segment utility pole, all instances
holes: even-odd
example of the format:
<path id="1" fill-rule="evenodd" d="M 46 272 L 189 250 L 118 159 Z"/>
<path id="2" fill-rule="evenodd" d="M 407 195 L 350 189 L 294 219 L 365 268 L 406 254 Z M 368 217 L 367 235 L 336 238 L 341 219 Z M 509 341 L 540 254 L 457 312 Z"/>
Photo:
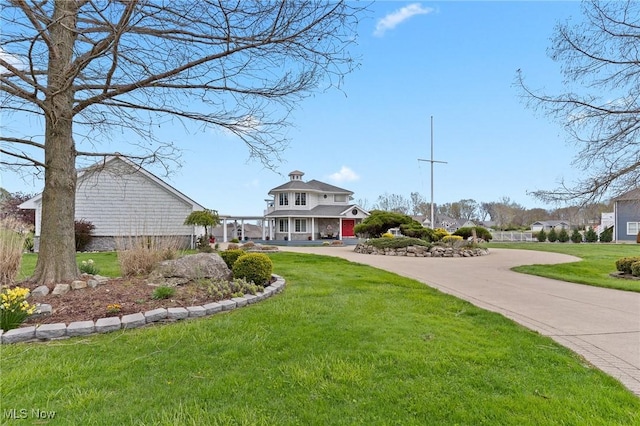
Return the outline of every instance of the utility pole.
<path id="1" fill-rule="evenodd" d="M 433 141 L 434 143 L 433 132 L 433 116 L 431 116 L 431 156 L 429 160 L 425 159 L 418 159 L 418 161 L 430 162 L 431 176 L 431 200 L 430 211 L 431 215 L 430 220 L 431 228 L 435 229 L 434 201 L 434 163 L 438 163 L 447 164 L 447 162 L 434 160 L 434 146 Z"/>

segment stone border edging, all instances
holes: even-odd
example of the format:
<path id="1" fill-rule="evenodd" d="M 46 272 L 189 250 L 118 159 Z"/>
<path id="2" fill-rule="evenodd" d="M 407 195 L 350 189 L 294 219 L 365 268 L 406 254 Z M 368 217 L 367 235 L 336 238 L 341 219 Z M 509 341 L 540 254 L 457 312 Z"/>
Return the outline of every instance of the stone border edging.
<path id="1" fill-rule="evenodd" d="M 364 243 L 360 243 L 355 247 L 354 252 L 364 254 L 394 256 L 421 257 L 472 257 L 488 255 L 489 253 L 488 249 L 480 248 L 458 248 L 443 246 L 433 246 L 431 247 L 415 245 L 399 248 L 377 248 L 372 245 Z"/>
<path id="2" fill-rule="evenodd" d="M 170 308 L 158 308 L 150 311 L 113 317 L 101 318 L 95 321 L 79 321 L 73 322 L 68 325 L 64 323 L 44 324 L 13 329 L 6 332 L 0 329 L 0 344 L 9 344 L 23 342 L 43 341 L 110 332 L 120 330 L 137 328 L 160 321 L 175 321 L 185 319 L 202 318 L 219 312 L 228 311 L 264 300 L 274 294 L 282 292 L 285 286 L 285 281 L 281 276 L 273 275 L 277 280 L 255 295 L 247 294 L 242 296 L 198 306 Z"/>

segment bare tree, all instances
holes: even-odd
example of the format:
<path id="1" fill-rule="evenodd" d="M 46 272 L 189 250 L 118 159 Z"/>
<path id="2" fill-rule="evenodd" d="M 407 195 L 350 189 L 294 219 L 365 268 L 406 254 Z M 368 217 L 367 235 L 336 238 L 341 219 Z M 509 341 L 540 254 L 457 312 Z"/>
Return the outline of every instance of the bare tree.
<path id="1" fill-rule="evenodd" d="M 558 95 L 543 94 L 524 83 L 522 73 L 518 71 L 517 80 L 529 105 L 544 112 L 564 125 L 570 140 L 580 148 L 573 165 L 585 171 L 584 178 L 572 183 L 562 182 L 560 187 L 554 190 L 535 191 L 534 195 L 544 201 L 571 201 L 585 204 L 602 198 L 608 195 L 618 195 L 640 185 L 640 58 L 637 53 L 640 46 L 640 2 L 630 0 L 605 2 L 590 0 L 583 3 L 583 19 L 576 23 L 570 21 L 557 25 L 549 52 L 550 57 L 562 64 L 563 81 L 566 91 Z"/>
<path id="2" fill-rule="evenodd" d="M 416 192 L 411 192 L 410 196 L 411 208 L 411 214 L 415 216 L 421 215 L 422 216 L 428 216 L 430 213 L 430 204 L 426 200 L 420 193 Z"/>
<path id="3" fill-rule="evenodd" d="M 260 2 L 207 0 L 167 2 L 148 0 L 109 1 L 79 0 L 11 0 L 2 5 L 2 37 L 0 41 L 0 102 L 5 118 L 11 113 L 18 119 L 44 125 L 41 131 L 5 127 L 0 138 L 0 164 L 8 168 L 31 166 L 44 173 L 40 254 L 32 281 L 43 283 L 67 281 L 77 276 L 73 225 L 75 200 L 77 158 L 111 155 L 97 147 L 120 133 L 130 140 L 131 152 L 121 154 L 142 164 L 158 161 L 167 166 L 178 159 L 173 143 L 157 137 L 155 130 L 173 120 L 196 123 L 204 127 L 221 127 L 236 135 L 248 146 L 251 155 L 271 167 L 287 141 L 282 133 L 288 114 L 300 99 L 321 86 L 339 86 L 343 76 L 355 66 L 347 48 L 353 43 L 361 7 L 353 2 L 277 1 Z"/>
<path id="4" fill-rule="evenodd" d="M 404 214 L 408 214 L 410 209 L 409 205 L 410 205 L 409 201 L 403 196 L 399 194 L 390 194 L 386 193 L 379 196 L 377 202 L 374 204 L 373 209 L 379 210 L 399 213 Z"/>

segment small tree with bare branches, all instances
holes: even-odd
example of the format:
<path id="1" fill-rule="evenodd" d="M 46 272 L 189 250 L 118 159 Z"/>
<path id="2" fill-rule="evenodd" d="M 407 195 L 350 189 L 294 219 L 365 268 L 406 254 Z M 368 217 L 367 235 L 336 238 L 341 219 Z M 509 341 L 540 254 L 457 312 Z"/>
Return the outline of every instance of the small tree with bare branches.
<path id="1" fill-rule="evenodd" d="M 562 182 L 558 189 L 539 191 L 532 193 L 543 201 L 572 201 L 584 204 L 598 200 L 607 195 L 618 195 L 640 185 L 640 58 L 637 53 L 640 48 L 640 2 L 627 0 L 606 2 L 590 0 L 584 2 L 582 8 L 584 17 L 577 23 L 568 22 L 557 25 L 549 52 L 551 58 L 561 63 L 566 92 L 558 95 L 543 94 L 524 83 L 522 72 L 518 71 L 517 82 L 530 106 L 541 110 L 563 124 L 570 138 L 580 149 L 573 164 L 585 172 L 583 178 L 573 183 Z"/>
<path id="2" fill-rule="evenodd" d="M 216 1 L 212 0 L 161 2 L 149 0 L 108 1 L 82 0 L 8 0 L 2 7 L 2 37 L 0 41 L 0 103 L 4 117 L 0 164 L 16 169 L 31 166 L 44 173 L 40 254 L 32 280 L 41 283 L 69 281 L 78 275 L 73 237 L 77 159 L 115 154 L 99 150 L 98 146 L 120 133 L 130 139 L 131 152 L 120 153 L 142 165 L 157 161 L 168 167 L 178 159 L 173 143 L 156 137 L 156 129 L 171 120 L 194 122 L 206 127 L 221 127 L 235 134 L 248 146 L 251 155 L 271 168 L 287 141 L 282 132 L 288 114 L 299 100 L 322 85 L 338 86 L 343 76 L 355 67 L 348 49 L 352 43 L 361 7 L 355 3 L 302 1 Z M 8 115 L 25 123 L 29 121 L 43 128 L 7 124 Z"/>

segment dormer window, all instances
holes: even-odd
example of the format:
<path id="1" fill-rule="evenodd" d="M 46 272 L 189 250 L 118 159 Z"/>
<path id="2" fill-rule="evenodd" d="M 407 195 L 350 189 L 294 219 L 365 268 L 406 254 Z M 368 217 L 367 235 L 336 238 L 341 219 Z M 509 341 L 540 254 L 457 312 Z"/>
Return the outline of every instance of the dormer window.
<path id="1" fill-rule="evenodd" d="M 295 193 L 295 205 L 298 206 L 306 206 L 306 193 Z"/>
<path id="2" fill-rule="evenodd" d="M 288 194 L 286 193 L 280 193 L 279 196 L 279 205 L 282 206 L 287 206 L 289 205 L 288 198 Z"/>

